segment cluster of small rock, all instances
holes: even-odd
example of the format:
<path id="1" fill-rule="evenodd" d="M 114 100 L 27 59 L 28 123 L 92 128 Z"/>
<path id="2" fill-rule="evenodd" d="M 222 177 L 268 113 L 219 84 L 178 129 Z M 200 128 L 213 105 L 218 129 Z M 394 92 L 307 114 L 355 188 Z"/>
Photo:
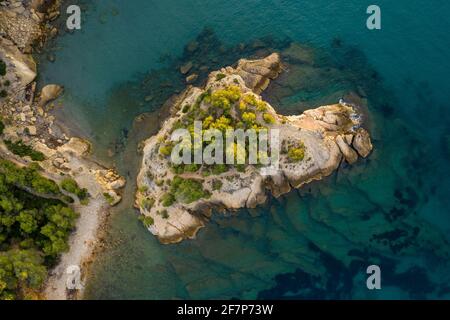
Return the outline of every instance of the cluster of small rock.
<path id="1" fill-rule="evenodd" d="M 19 49 L 26 53 L 31 53 L 33 44 L 39 41 L 42 46 L 46 36 L 55 36 L 57 32 L 56 28 L 46 23 L 56 19 L 60 14 L 58 10 L 59 6 L 59 1 L 34 0 L 30 1 L 18 0 L 7 0 L 0 3 L 0 34 L 4 37 L 13 41 Z"/>

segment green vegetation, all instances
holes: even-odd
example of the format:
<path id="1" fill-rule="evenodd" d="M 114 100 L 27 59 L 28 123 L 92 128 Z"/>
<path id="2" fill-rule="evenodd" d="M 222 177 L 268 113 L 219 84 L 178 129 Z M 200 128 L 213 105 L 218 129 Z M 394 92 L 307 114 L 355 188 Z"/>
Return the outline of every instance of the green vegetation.
<path id="1" fill-rule="evenodd" d="M 103 195 L 108 203 L 111 205 L 114 203 L 114 198 L 108 193 L 103 193 Z"/>
<path id="2" fill-rule="evenodd" d="M 89 196 L 88 190 L 85 188 L 80 188 L 75 180 L 71 178 L 66 178 L 62 180 L 61 184 L 61 188 L 66 191 L 70 193 L 74 194 L 78 197 L 80 201 L 86 204 L 88 203 L 87 199 Z"/>
<path id="3" fill-rule="evenodd" d="M 189 173 L 193 173 L 198 171 L 201 167 L 201 165 L 199 164 L 181 164 L 177 165 L 174 164 L 173 163 L 171 168 L 174 173 L 178 174 Z"/>
<path id="4" fill-rule="evenodd" d="M 176 201 L 175 196 L 171 193 L 170 192 L 165 194 L 161 197 L 161 202 L 164 207 L 168 207 L 175 203 Z"/>
<path id="5" fill-rule="evenodd" d="M 187 104 L 183 106 L 182 111 L 183 113 L 187 113 L 191 107 L 189 104 Z"/>
<path id="6" fill-rule="evenodd" d="M 20 168 L 11 162 L 0 158 L 0 299 L 26 299 L 35 298 L 35 292 L 42 284 L 45 279 L 48 268 L 54 265 L 59 254 L 68 249 L 68 238 L 75 225 L 77 214 L 60 200 L 44 198 L 35 194 L 62 196 L 58 186 L 54 181 L 42 177 L 35 168 L 26 167 Z"/>
<path id="7" fill-rule="evenodd" d="M 4 98 L 8 96 L 8 94 L 6 90 L 4 89 L 0 91 L 0 98 Z"/>
<path id="8" fill-rule="evenodd" d="M 235 85 L 231 85 L 225 88 L 213 91 L 211 89 L 204 92 L 200 95 L 192 106 L 186 105 L 183 109 L 183 113 L 171 128 L 172 132 L 177 129 L 182 128 L 188 129 L 191 134 L 192 141 L 195 141 L 194 121 L 202 121 L 202 130 L 216 129 L 225 134 L 228 130 L 243 129 L 254 129 L 258 131 L 266 129 L 268 124 L 276 123 L 276 118 L 271 114 L 267 112 L 268 107 L 267 103 L 261 100 L 257 95 L 250 93 L 242 93 L 240 87 Z M 220 174 L 225 172 L 232 168 L 232 165 L 215 165 L 211 166 L 201 165 L 172 165 L 172 172 L 180 175 L 189 172 L 198 172 L 200 169 L 202 175 L 206 176 L 210 174 Z M 160 156 L 169 157 L 173 148 L 171 143 L 163 142 L 166 140 L 161 138 L 159 149 Z M 203 149 L 213 142 L 203 141 L 202 145 L 195 145 L 192 142 L 192 154 L 193 156 L 198 148 Z M 247 156 L 249 155 L 247 143 L 244 150 L 236 150 Z M 235 165 L 234 167 L 239 171 L 245 171 L 245 165 Z M 172 202 L 167 200 L 166 204 L 170 204 Z M 225 148 L 223 154 L 227 154 Z M 226 148 L 226 144 L 222 147 Z"/>
<path id="9" fill-rule="evenodd" d="M 215 175 L 219 175 L 223 173 L 228 171 L 228 167 L 224 164 L 214 164 L 212 168 L 212 173 Z"/>
<path id="10" fill-rule="evenodd" d="M 263 116 L 264 121 L 269 124 L 271 124 L 275 123 L 275 119 L 272 115 L 268 113 L 264 113 Z"/>
<path id="11" fill-rule="evenodd" d="M 54 196 L 54 197 L 63 196 L 58 186 L 55 182 L 44 177 L 39 174 L 36 166 L 32 164 L 28 167 L 20 168 L 11 162 L 6 160 L 0 159 L 0 175 L 4 176 L 7 183 L 15 186 L 21 189 L 30 190 L 41 195 Z"/>
<path id="12" fill-rule="evenodd" d="M 219 190 L 220 190 L 223 184 L 221 180 L 215 180 L 217 179 L 213 180 L 212 184 L 212 188 L 214 191 Z"/>
<path id="13" fill-rule="evenodd" d="M 172 145 L 168 144 L 160 146 L 159 151 L 160 154 L 164 156 L 170 156 L 172 151 Z"/>
<path id="14" fill-rule="evenodd" d="M 153 218 L 149 216 L 145 216 L 141 215 L 139 218 L 143 223 L 146 228 L 147 228 L 154 224 L 154 220 Z"/>
<path id="15" fill-rule="evenodd" d="M 165 209 L 161 210 L 163 211 L 158 211 L 157 214 L 161 216 L 164 219 L 168 219 L 169 217 L 168 211 Z"/>
<path id="16" fill-rule="evenodd" d="M 204 100 L 207 103 L 211 103 L 212 106 L 216 108 L 220 108 L 225 110 L 229 110 L 231 108 L 232 104 L 236 102 L 241 98 L 241 92 L 238 86 L 229 86 L 228 88 L 215 91 L 211 95 L 206 97 Z"/>
<path id="17" fill-rule="evenodd" d="M 250 125 L 254 124 L 254 123 L 256 119 L 256 114 L 252 112 L 244 112 L 242 115 L 242 119 L 246 124 Z"/>
<path id="18" fill-rule="evenodd" d="M 169 192 L 164 195 L 161 200 L 164 207 L 168 207 L 177 201 L 187 204 L 189 204 L 202 198 L 207 198 L 211 195 L 206 191 L 204 190 L 201 182 L 197 180 L 191 179 L 184 179 L 176 175 L 172 181 L 170 187 Z"/>
<path id="19" fill-rule="evenodd" d="M 145 198 L 141 200 L 141 207 L 142 207 L 147 210 L 150 210 L 153 206 L 155 202 L 156 201 L 152 198 Z"/>
<path id="20" fill-rule="evenodd" d="M 305 156 L 305 152 L 306 148 L 302 142 L 301 142 L 299 143 L 298 143 L 293 146 L 289 147 L 288 152 L 288 158 L 293 162 L 299 162 L 303 160 Z"/>
<path id="21" fill-rule="evenodd" d="M 148 186 L 144 185 L 140 186 L 138 189 L 139 193 L 144 194 L 148 191 Z"/>
<path id="22" fill-rule="evenodd" d="M 226 76 L 226 75 L 222 73 L 218 73 L 216 76 L 216 81 L 219 81 L 225 78 Z"/>
<path id="23" fill-rule="evenodd" d="M 44 161 L 45 157 L 43 153 L 36 151 L 31 147 L 25 144 L 20 140 L 17 142 L 13 142 L 9 140 L 4 140 L 4 142 L 8 149 L 13 153 L 21 157 L 29 156 L 33 161 Z"/>
<path id="24" fill-rule="evenodd" d="M 13 249 L 3 252 L 0 251 L 0 300 L 13 300 L 19 297 L 20 298 L 31 299 L 33 298 L 29 290 L 32 289 L 37 290 L 46 278 L 47 270 L 43 263 L 42 255 L 36 250 L 28 250 Z"/>
<path id="25" fill-rule="evenodd" d="M 262 112 L 267 110 L 267 104 L 263 101 L 257 99 L 256 96 L 250 93 L 248 93 L 243 96 L 240 107 L 246 109 L 249 105 L 255 107 L 257 111 L 262 111 Z"/>

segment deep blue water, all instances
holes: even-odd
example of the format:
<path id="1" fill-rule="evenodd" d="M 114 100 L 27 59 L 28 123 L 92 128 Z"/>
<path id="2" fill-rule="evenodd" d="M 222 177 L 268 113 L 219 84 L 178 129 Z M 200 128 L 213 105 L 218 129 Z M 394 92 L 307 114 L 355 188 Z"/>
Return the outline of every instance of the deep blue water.
<path id="1" fill-rule="evenodd" d="M 121 172 L 130 178 L 126 197 L 109 222 L 108 246 L 94 265 L 87 292 L 89 298 L 296 298 L 300 299 L 403 298 L 450 298 L 449 254 L 450 208 L 449 192 L 450 118 L 448 111 L 450 59 L 450 3 L 444 0 L 376 1 L 382 11 L 382 31 L 369 31 L 366 27 L 366 8 L 374 1 L 288 0 L 203 0 L 129 1 L 109 0 L 83 3 L 83 30 L 59 37 L 49 50 L 57 56 L 54 64 L 41 59 L 41 83 L 59 83 L 65 85 L 64 112 L 72 127 L 93 140 L 98 157 L 116 164 Z M 133 119 L 143 112 L 157 111 L 169 96 L 184 87 L 177 69 L 184 61 L 195 60 L 211 69 L 234 62 L 240 56 L 258 55 L 265 50 L 285 51 L 293 43 L 300 43 L 316 50 L 315 60 L 308 66 L 292 63 L 289 72 L 269 88 L 266 97 L 278 111 L 285 113 L 298 113 L 307 108 L 330 102 L 350 91 L 358 91 L 368 102 L 368 125 L 374 140 L 375 150 L 369 159 L 350 167 L 343 166 L 335 175 L 277 200 L 262 208 L 228 216 L 215 215 L 209 225 L 201 231 L 197 240 L 162 247 L 140 224 L 132 207 L 133 178 L 139 162 L 135 144 L 154 128 L 157 114 L 150 115 L 145 129 L 132 127 Z M 380 265 L 382 272 L 382 291 L 368 291 L 365 285 L 365 268 L 372 263 Z M 184 51 L 185 46 L 196 38 L 201 47 L 196 55 Z"/>

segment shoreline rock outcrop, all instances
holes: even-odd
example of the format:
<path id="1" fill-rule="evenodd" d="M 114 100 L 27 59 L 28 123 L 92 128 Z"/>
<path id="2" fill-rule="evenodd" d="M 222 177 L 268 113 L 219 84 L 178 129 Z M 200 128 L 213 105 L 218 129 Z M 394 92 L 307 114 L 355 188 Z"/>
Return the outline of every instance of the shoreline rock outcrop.
<path id="1" fill-rule="evenodd" d="M 37 98 L 35 97 L 37 68 L 31 53 L 35 49 L 43 46 L 47 38 L 57 35 L 57 29 L 49 23 L 59 15 L 60 0 L 34 0 L 30 1 L 8 0 L 0 3 L 0 120 L 2 127 L 0 134 L 0 156 L 20 166 L 28 166 L 34 161 L 28 156 L 19 156 L 8 149 L 8 145 L 17 144 L 40 155 L 38 162 L 42 175 L 60 184 L 63 179 L 70 178 L 89 193 L 89 202 L 77 200 L 71 206 L 80 214 L 76 224 L 76 232 L 73 232 L 69 240 L 69 251 L 62 254 L 58 265 L 51 271 L 44 288 L 45 296 L 50 299 L 67 299 L 71 297 L 66 290 L 65 271 L 69 265 L 78 265 L 83 267 L 82 276 L 87 274 L 87 262 L 92 260 L 92 255 L 98 242 L 98 233 L 110 207 L 121 201 L 121 190 L 127 182 L 114 169 L 107 169 L 90 158 L 91 144 L 83 139 L 67 136 L 64 132 L 64 124 L 56 122 L 54 116 L 50 114 L 51 102 L 62 94 L 64 88 L 55 84 L 45 85 Z M 83 295 L 81 290 L 77 296 Z"/>
<path id="2" fill-rule="evenodd" d="M 140 209 L 144 225 L 163 243 L 174 243 L 194 238 L 199 229 L 205 226 L 213 208 L 232 210 L 243 208 L 253 208 L 266 202 L 269 193 L 277 197 L 314 180 L 319 180 L 331 174 L 345 161 L 350 164 L 355 163 L 359 157 L 367 157 L 372 149 L 369 133 L 361 127 L 362 118 L 357 107 L 343 102 L 306 111 L 300 115 L 286 116 L 280 115 L 258 95 L 283 71 L 280 56 L 276 52 L 263 59 L 255 60 L 241 59 L 235 68 L 227 67 L 211 73 L 204 88 L 188 87 L 178 98 L 173 107 L 174 114 L 164 122 L 159 133 L 144 142 L 142 166 L 137 181 L 136 206 Z M 262 174 L 260 166 L 252 165 L 223 167 L 206 165 L 185 167 L 174 166 L 170 161 L 170 135 L 175 128 L 192 125 L 193 119 L 203 121 L 204 125 L 211 123 L 220 128 L 224 123 L 229 127 L 279 129 L 281 149 L 279 170 L 269 175 Z"/>

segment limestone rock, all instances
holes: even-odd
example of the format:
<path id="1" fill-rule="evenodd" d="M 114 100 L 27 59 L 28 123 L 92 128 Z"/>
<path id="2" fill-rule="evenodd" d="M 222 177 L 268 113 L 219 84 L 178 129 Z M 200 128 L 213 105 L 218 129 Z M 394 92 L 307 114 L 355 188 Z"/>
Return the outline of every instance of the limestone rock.
<path id="1" fill-rule="evenodd" d="M 28 126 L 27 128 L 28 132 L 31 136 L 35 136 L 37 134 L 37 130 L 35 126 Z"/>
<path id="2" fill-rule="evenodd" d="M 7 40 L 0 37 L 0 56 L 4 59 L 7 64 L 7 72 L 11 72 L 15 73 L 20 80 L 20 85 L 24 87 L 31 83 L 36 77 L 36 64 L 32 56 L 21 52 L 17 48 L 12 42 Z"/>
<path id="3" fill-rule="evenodd" d="M 184 75 L 188 73 L 192 68 L 193 67 L 193 63 L 191 62 L 189 62 L 184 65 L 180 67 L 180 72 Z"/>
<path id="4" fill-rule="evenodd" d="M 189 84 L 193 83 L 194 82 L 198 79 L 198 75 L 196 74 L 191 74 L 193 75 L 188 75 L 190 76 L 186 77 L 186 83 Z"/>
<path id="5" fill-rule="evenodd" d="M 51 85 L 46 85 L 41 91 L 40 98 L 39 107 L 43 108 L 49 102 L 57 98 L 61 95 L 63 91 L 63 87 L 60 86 L 55 84 L 49 84 Z"/>
<path id="6" fill-rule="evenodd" d="M 350 164 L 352 164 L 356 162 L 358 158 L 358 154 L 346 143 L 343 137 L 339 135 L 339 136 L 336 137 L 336 142 L 339 147 L 339 148 L 344 156 L 346 161 Z"/>
<path id="7" fill-rule="evenodd" d="M 353 145 L 353 146 L 361 157 L 365 158 L 369 155 L 373 148 L 370 137 L 369 133 L 364 129 L 363 128 L 359 128 L 354 138 Z"/>
<path id="8" fill-rule="evenodd" d="M 89 153 L 91 148 L 90 144 L 86 141 L 79 138 L 72 137 L 66 144 L 65 144 L 58 148 L 58 151 L 63 152 L 69 152 L 81 157 L 85 156 Z"/>
<path id="9" fill-rule="evenodd" d="M 236 69 L 236 73 L 241 76 L 245 83 L 247 87 L 251 89 L 258 94 L 265 90 L 270 82 L 270 79 L 274 79 L 278 76 L 281 71 L 281 63 L 279 54 L 274 53 L 269 56 L 263 59 L 257 60 L 253 60 L 241 59 L 238 63 L 238 65 Z"/>

